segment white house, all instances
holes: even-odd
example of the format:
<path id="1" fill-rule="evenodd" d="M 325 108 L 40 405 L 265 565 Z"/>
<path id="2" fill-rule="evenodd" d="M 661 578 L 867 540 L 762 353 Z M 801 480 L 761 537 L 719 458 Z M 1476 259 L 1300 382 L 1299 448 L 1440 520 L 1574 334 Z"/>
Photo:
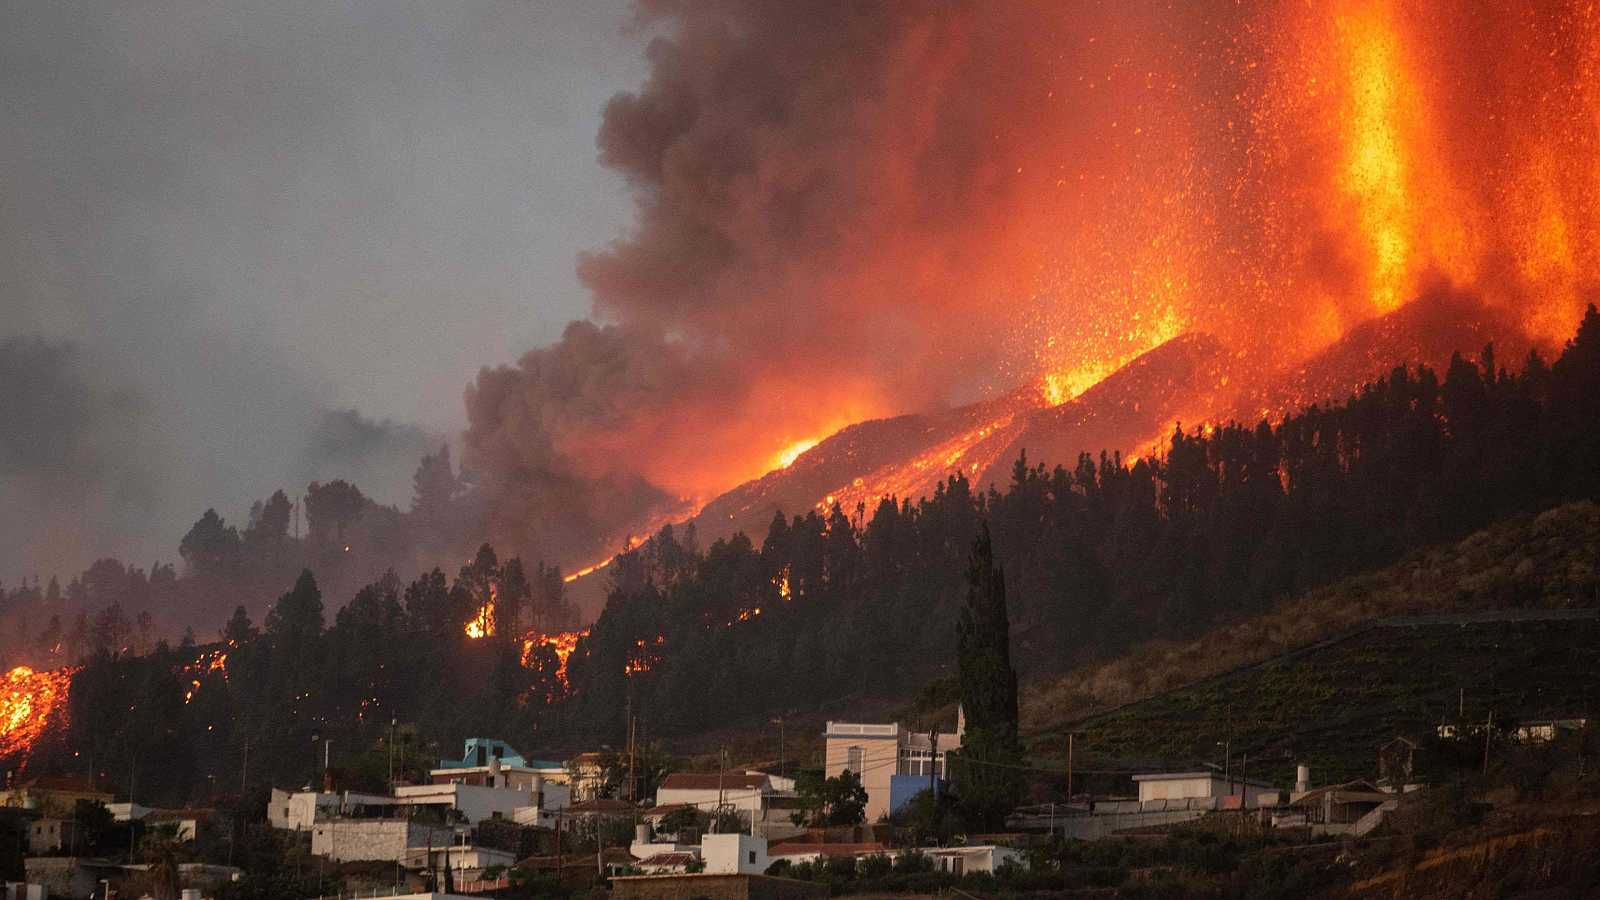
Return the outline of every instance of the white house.
<path id="1" fill-rule="evenodd" d="M 1138 786 L 1140 805 L 1158 804 L 1164 801 L 1203 800 L 1209 799 L 1218 801 L 1231 796 L 1243 796 L 1242 804 L 1247 807 L 1259 807 L 1264 795 L 1277 793 L 1269 783 L 1233 777 L 1224 777 L 1221 773 L 1208 772 L 1152 773 L 1136 775 L 1132 777 Z"/>
<path id="2" fill-rule="evenodd" d="M 759 815 L 764 805 L 764 797 L 774 793 L 770 777 L 762 773 L 729 772 L 725 773 L 672 773 L 663 780 L 656 793 L 657 808 L 679 805 L 691 806 L 707 813 L 713 813 L 720 804 L 743 814 L 746 820 Z"/>
<path id="3" fill-rule="evenodd" d="M 272 788 L 267 811 L 267 818 L 270 825 L 278 829 L 300 831 L 309 830 L 314 823 L 319 810 L 330 813 L 338 811 L 340 803 L 338 794 L 325 792 L 291 792 Z"/>
<path id="4" fill-rule="evenodd" d="M 141 820 L 156 809 L 131 802 L 117 802 L 106 804 L 107 810 L 112 813 L 113 821 L 120 823 L 125 823 L 137 820 Z"/>
<path id="5" fill-rule="evenodd" d="M 392 805 L 396 802 L 392 797 L 347 791 L 343 793 L 305 791 L 292 792 L 275 789 L 271 791 L 267 811 L 268 824 L 277 829 L 302 831 L 311 829 L 319 814 L 323 816 L 335 815 L 353 808 Z"/>
<path id="6" fill-rule="evenodd" d="M 918 792 L 931 786 L 933 779 L 944 779 L 947 753 L 960 749 L 964 730 L 964 714 L 959 714 L 956 733 L 925 733 L 912 731 L 897 723 L 882 724 L 827 721 L 825 733 L 825 755 L 824 774 L 832 778 L 848 770 L 859 778 L 868 796 L 865 812 L 866 822 L 876 822 L 892 813 Z"/>
<path id="7" fill-rule="evenodd" d="M 456 810 L 470 823 L 496 818 L 513 820 L 519 808 L 538 807 L 535 793 L 525 789 L 483 786 L 461 783 L 403 785 L 396 788 L 393 803 L 404 806 L 430 806 Z"/>
<path id="8" fill-rule="evenodd" d="M 405 867 L 413 871 L 449 869 L 457 881 L 469 881 L 482 878 L 485 871 L 496 866 L 508 868 L 516 862 L 516 854 L 496 848 L 469 845 L 430 846 L 409 847 L 402 862 Z"/>
<path id="9" fill-rule="evenodd" d="M 766 838 L 740 833 L 709 834 L 702 837 L 700 853 L 705 865 L 704 872 L 708 874 L 763 874 L 771 864 Z"/>
<path id="10" fill-rule="evenodd" d="M 993 873 L 1007 863 L 1020 866 L 1024 865 L 1024 858 L 1020 852 L 1012 848 L 993 845 L 978 845 L 946 848 L 930 848 L 920 851 L 933 860 L 936 870 L 958 876 L 971 872 Z"/>

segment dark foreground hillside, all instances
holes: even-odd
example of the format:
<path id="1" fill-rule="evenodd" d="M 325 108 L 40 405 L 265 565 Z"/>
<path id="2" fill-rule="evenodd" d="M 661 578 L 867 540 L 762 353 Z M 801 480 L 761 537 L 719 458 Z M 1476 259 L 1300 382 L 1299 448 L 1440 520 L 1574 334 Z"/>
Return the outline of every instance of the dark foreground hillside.
<path id="1" fill-rule="evenodd" d="M 1534 514 L 1512 517 L 1458 541 L 1417 551 L 1396 564 L 1310 591 L 1261 614 L 1228 622 L 1187 641 L 1153 640 L 1111 659 L 1036 682 L 1023 696 L 1024 731 L 1047 736 L 1088 716 L 1342 636 L 1378 620 L 1390 617 L 1528 609 L 1600 608 L 1600 506 L 1582 500 Z"/>
<path id="2" fill-rule="evenodd" d="M 1593 674 L 1600 665 L 1600 622 L 1589 609 L 1570 613 L 1588 617 L 1518 620 L 1539 612 L 1510 611 L 1489 617 L 1445 616 L 1381 624 L 1325 646 L 1159 696 L 1078 723 L 1077 753 L 1093 763 L 1158 770 L 1187 769 L 1211 761 L 1223 764 L 1223 743 L 1230 745 L 1235 767 L 1244 762 L 1249 775 L 1291 785 L 1296 764 L 1309 764 L 1319 784 L 1375 776 L 1378 747 L 1400 735 L 1419 743 L 1418 772 L 1448 774 L 1481 757 L 1482 738 L 1443 742 L 1436 736 L 1441 725 L 1468 736 L 1493 720 L 1492 755 L 1506 739 L 1506 729 L 1523 720 L 1587 717 L 1596 698 Z"/>

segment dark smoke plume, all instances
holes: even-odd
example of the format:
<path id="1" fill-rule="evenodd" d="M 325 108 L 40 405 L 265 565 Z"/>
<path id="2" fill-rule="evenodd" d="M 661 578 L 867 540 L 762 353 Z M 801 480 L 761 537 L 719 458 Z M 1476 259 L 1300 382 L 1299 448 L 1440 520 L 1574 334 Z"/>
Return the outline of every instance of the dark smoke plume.
<path id="1" fill-rule="evenodd" d="M 602 327 L 575 326 L 559 344 L 482 374 L 470 392 L 466 463 L 484 480 L 492 530 L 519 543 L 538 540 L 562 504 L 583 512 L 588 533 L 652 518 L 683 498 L 700 500 L 767 469 L 778 450 L 855 420 L 988 396 L 1051 372 L 1085 385 L 1177 333 L 1215 333 L 1257 373 L 1307 357 L 1436 281 L 1479 290 L 1545 336 L 1569 333 L 1600 248 L 1591 228 L 1596 190 L 1578 179 L 1600 159 L 1600 40 L 1595 23 L 1572 10 L 1451 12 L 1445 5 L 1347 1 L 1308 5 L 1009 2 L 644 2 L 639 6 L 652 74 L 641 88 L 610 101 L 598 140 L 601 161 L 628 179 L 637 217 L 625 236 L 579 261 Z M 1504 35 L 1494 61 L 1481 66 L 1488 34 Z"/>

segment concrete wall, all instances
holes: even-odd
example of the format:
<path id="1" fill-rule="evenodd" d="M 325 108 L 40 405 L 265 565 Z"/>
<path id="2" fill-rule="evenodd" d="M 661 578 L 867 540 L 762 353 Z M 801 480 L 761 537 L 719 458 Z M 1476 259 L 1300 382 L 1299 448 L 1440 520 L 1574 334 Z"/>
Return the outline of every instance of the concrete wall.
<path id="1" fill-rule="evenodd" d="M 808 900 L 830 896 L 828 887 L 822 884 L 762 876 L 697 874 L 693 875 L 633 876 L 612 878 L 612 900 L 693 900 L 700 897 L 709 900 Z"/>
<path id="2" fill-rule="evenodd" d="M 1174 824 L 1198 819 L 1207 814 L 1204 809 L 1119 813 L 1064 817 L 1056 820 L 1055 831 L 1067 838 L 1094 840 L 1110 836 L 1117 832 L 1125 829 Z"/>
<path id="3" fill-rule="evenodd" d="M 355 861 L 395 861 L 403 858 L 409 847 L 445 846 L 456 841 L 452 830 L 399 819 L 358 820 L 334 819 L 316 823 L 312 829 L 312 853 L 338 862 Z"/>
<path id="4" fill-rule="evenodd" d="M 51 897 L 86 897 L 97 888 L 97 872 L 82 865 L 78 859 L 67 857 L 49 857 L 45 858 L 27 858 L 24 862 L 27 883 L 42 885 Z"/>

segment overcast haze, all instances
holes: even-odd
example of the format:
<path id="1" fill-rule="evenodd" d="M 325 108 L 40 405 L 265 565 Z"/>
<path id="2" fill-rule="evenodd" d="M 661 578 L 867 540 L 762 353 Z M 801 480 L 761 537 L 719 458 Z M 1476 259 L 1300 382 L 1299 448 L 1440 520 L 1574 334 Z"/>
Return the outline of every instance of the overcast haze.
<path id="1" fill-rule="evenodd" d="M 180 534 L 207 505 L 238 521 L 251 499 L 316 478 L 350 477 L 383 501 L 404 503 L 417 453 L 462 427 L 462 390 L 477 370 L 553 340 L 591 305 L 573 270 L 576 252 L 604 244 L 625 229 L 630 208 L 621 180 L 596 163 L 595 139 L 605 99 L 643 79 L 642 38 L 625 32 L 626 2 L 219 2 L 53 3 L 0 2 L 0 411 L 0 579 L 72 571 L 99 555 L 172 560 Z"/>

